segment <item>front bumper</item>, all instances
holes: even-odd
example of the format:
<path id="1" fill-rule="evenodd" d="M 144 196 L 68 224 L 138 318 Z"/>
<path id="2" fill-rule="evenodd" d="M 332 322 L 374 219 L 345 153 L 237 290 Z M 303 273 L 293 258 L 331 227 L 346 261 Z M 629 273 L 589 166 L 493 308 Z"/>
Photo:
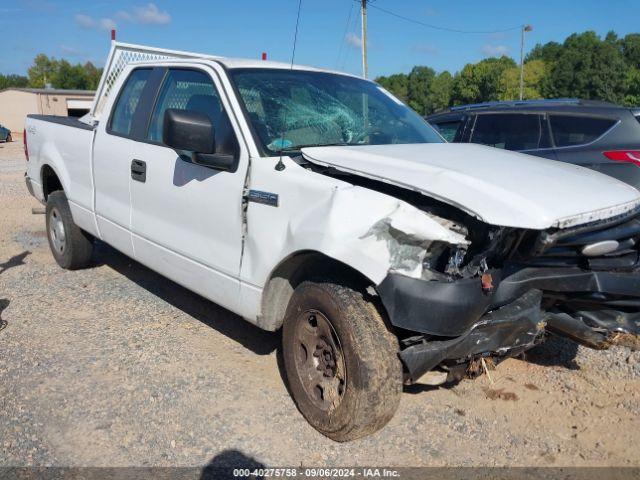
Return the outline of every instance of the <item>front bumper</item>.
<path id="1" fill-rule="evenodd" d="M 408 337 L 411 341 L 399 353 L 411 381 L 416 381 L 422 374 L 447 361 L 462 362 L 486 355 L 510 356 L 529 349 L 541 340 L 546 330 L 562 335 L 593 348 L 606 348 L 613 332 L 640 334 L 640 270 L 625 272 L 584 271 L 577 268 L 526 268 L 511 272 L 495 270 L 491 272 L 496 287 L 490 292 L 484 292 L 480 278 L 462 279 L 450 282 L 424 281 L 390 273 L 377 289 L 392 324 L 399 328 L 421 334 Z"/>
<path id="2" fill-rule="evenodd" d="M 542 340 L 546 325 L 540 307 L 542 293 L 537 290 L 531 290 L 515 301 L 484 316 L 482 320 L 458 337 L 450 339 L 436 340 L 423 340 L 404 349 L 399 354 L 411 381 L 415 381 L 425 373 L 447 360 L 464 360 L 490 353 L 497 353 L 503 355 L 513 355 L 531 348 Z"/>
<path id="3" fill-rule="evenodd" d="M 462 335 L 481 319 L 485 313 L 509 304 L 531 290 L 540 290 L 545 294 L 563 297 L 566 304 L 570 305 L 576 302 L 569 296 L 602 294 L 601 306 L 607 304 L 606 297 L 625 298 L 625 310 L 640 311 L 640 268 L 630 272 L 586 271 L 576 268 L 526 268 L 510 273 L 492 269 L 491 274 L 496 287 L 491 293 L 484 292 L 480 278 L 462 279 L 450 282 L 426 281 L 391 273 L 379 284 L 377 290 L 393 325 L 408 330 L 436 336 L 453 337 Z M 630 322 L 626 329 L 638 328 L 637 323 Z M 620 331 L 626 331 L 623 324 Z"/>

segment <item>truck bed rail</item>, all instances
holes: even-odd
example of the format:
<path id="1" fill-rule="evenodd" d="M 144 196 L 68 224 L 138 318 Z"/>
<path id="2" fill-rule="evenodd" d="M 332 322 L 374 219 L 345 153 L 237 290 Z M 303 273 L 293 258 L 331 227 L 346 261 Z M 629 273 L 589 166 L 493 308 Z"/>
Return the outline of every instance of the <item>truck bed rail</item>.
<path id="1" fill-rule="evenodd" d="M 54 115 L 29 114 L 27 117 L 30 118 L 63 125 L 87 130 L 93 130 L 94 126 L 81 122 L 79 118 L 73 117 L 66 117 Z"/>

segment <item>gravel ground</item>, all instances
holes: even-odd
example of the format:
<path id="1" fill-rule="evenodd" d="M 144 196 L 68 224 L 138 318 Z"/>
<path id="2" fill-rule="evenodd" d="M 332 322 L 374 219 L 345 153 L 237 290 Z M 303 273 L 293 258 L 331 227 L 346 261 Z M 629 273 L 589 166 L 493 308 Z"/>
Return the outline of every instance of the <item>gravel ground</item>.
<path id="1" fill-rule="evenodd" d="M 387 427 L 370 437 L 346 444 L 334 443 L 311 429 L 296 409 L 282 381 L 278 334 L 261 331 L 229 312 L 168 281 L 103 244 L 97 245 L 94 268 L 72 272 L 60 270 L 50 255 L 44 233 L 44 216 L 30 214 L 39 204 L 27 194 L 23 181 L 24 163 L 19 142 L 0 144 L 0 312 L 7 327 L 0 331 L 0 466 L 190 466 L 214 464 L 283 466 L 287 465 L 484 466 L 507 465 L 536 466 L 640 466 L 640 352 L 618 346 L 606 351 L 591 351 L 554 337 L 522 359 L 507 359 L 492 372 L 493 385 L 486 376 L 449 388 L 407 387 L 397 414 Z"/>

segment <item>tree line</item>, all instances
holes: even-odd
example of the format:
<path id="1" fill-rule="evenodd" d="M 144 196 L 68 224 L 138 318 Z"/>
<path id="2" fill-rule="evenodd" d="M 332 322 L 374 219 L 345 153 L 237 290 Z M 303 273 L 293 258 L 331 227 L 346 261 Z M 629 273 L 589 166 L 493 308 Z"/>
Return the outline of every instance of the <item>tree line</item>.
<path id="1" fill-rule="evenodd" d="M 525 58 L 524 71 L 524 95 L 525 99 L 571 97 L 600 100 L 631 106 L 640 106 L 640 33 L 629 34 L 622 38 L 610 31 L 603 40 L 593 31 L 571 34 L 563 43 L 551 42 L 536 45 Z M 445 71 L 439 73 L 427 66 L 415 66 L 409 74 L 400 73 L 376 78 L 377 82 L 403 100 L 420 114 L 429 114 L 453 105 L 499 100 L 514 100 L 519 98 L 519 67 L 515 60 L 507 56 L 488 58 L 473 64 L 468 64 L 455 74 Z M 12 87 L 25 87 L 42 88 L 48 83 L 54 88 L 92 90 L 97 88 L 102 72 L 90 62 L 74 64 L 39 53 L 35 58 L 27 76 L 0 74 L 0 89 Z"/>
<path id="2" fill-rule="evenodd" d="M 536 45 L 525 58 L 524 69 L 524 99 L 553 98 L 576 98 L 607 101 L 628 106 L 640 106 L 640 34 L 636 33 L 620 38 L 613 32 L 609 32 L 603 40 L 593 31 L 571 34 L 563 43 L 551 42 Z M 458 72 L 453 75 L 447 71 L 438 73 L 428 66 L 415 66 L 409 74 L 400 73 L 376 78 L 377 82 L 403 100 L 417 112 L 425 115 L 456 105 L 501 100 L 515 100 L 519 98 L 520 69 L 515 60 L 507 56 L 488 58 L 474 64 L 467 64 Z"/>
<path id="3" fill-rule="evenodd" d="M 26 87 L 35 88 L 44 88 L 47 84 L 54 88 L 63 89 L 96 90 L 103 70 L 96 67 L 91 62 L 72 64 L 68 60 L 49 57 L 44 54 L 38 54 L 34 59 L 32 66 L 28 70 L 28 76 L 11 74 L 7 75 L 0 74 L 0 90 L 13 87 L 22 88 Z"/>

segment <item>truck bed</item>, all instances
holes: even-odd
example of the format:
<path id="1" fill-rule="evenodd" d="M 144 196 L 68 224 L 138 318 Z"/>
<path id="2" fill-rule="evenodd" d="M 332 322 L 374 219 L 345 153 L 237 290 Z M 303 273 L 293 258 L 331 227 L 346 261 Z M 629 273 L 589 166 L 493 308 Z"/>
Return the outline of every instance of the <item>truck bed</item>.
<path id="1" fill-rule="evenodd" d="M 84 123 L 79 121 L 79 119 L 75 117 L 71 117 L 51 115 L 30 114 L 26 117 L 34 119 L 63 125 L 71 127 L 78 128 L 86 130 L 93 130 L 95 127 Z"/>
<path id="2" fill-rule="evenodd" d="M 45 172 L 43 166 L 54 172 L 65 192 L 75 221 L 89 232 L 94 233 L 90 228 L 95 223 L 93 219 L 93 193 L 92 160 L 93 137 L 95 133 L 95 128 L 82 122 L 77 118 L 48 115 L 28 115 L 25 126 L 27 134 L 29 158 L 27 165 L 27 173 L 36 197 L 45 202 L 48 191 L 44 181 Z"/>

